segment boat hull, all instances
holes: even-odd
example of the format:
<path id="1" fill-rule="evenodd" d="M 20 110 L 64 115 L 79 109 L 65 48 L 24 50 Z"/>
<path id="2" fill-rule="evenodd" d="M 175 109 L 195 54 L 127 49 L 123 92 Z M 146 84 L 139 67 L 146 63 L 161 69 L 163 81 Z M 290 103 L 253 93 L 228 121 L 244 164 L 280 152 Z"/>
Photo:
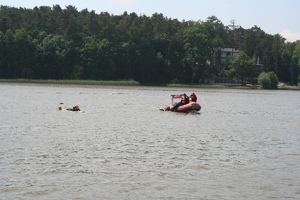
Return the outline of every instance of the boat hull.
<path id="1" fill-rule="evenodd" d="M 173 111 L 175 112 L 184 112 L 199 111 L 201 110 L 201 107 L 199 103 L 195 102 L 190 102 L 190 103 L 183 105 L 179 106 L 178 108 Z M 167 111 L 171 111 L 171 110 L 173 107 L 173 105 L 170 105 L 166 106 L 165 110 Z"/>
<path id="2" fill-rule="evenodd" d="M 71 112 L 78 112 L 82 113 L 85 111 L 83 110 L 74 111 L 73 109 L 69 108 L 65 108 L 59 107 L 59 110 Z"/>

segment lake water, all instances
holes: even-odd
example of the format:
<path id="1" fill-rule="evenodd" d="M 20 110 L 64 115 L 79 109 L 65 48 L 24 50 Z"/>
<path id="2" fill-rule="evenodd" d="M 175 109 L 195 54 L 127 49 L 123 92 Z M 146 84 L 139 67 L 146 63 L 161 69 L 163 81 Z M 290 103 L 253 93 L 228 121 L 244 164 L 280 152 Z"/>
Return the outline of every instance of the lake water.
<path id="1" fill-rule="evenodd" d="M 199 89 L 156 87 L 134 87 L 16 84 L 0 83 L 0 104 L 1 108 L 0 123 L 0 199 L 166 199 L 205 199 L 209 200 L 254 199 L 300 199 L 300 91 L 286 91 L 211 89 Z M 195 92 L 202 107 L 200 113 L 186 114 L 159 111 L 160 107 L 171 103 L 170 94 L 189 93 Z M 58 106 L 70 107 L 77 105 L 86 112 L 82 113 L 59 111 Z"/>

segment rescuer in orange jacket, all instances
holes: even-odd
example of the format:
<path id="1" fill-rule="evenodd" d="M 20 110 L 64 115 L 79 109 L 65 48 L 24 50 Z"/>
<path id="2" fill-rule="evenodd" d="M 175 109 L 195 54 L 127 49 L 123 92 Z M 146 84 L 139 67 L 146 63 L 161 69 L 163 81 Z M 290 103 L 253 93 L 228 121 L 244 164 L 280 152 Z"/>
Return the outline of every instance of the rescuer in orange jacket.
<path id="1" fill-rule="evenodd" d="M 189 103 L 189 98 L 185 93 L 180 96 L 182 96 L 182 100 L 173 106 L 170 110 L 173 111 L 179 107 L 179 106 L 184 105 Z"/>
<path id="2" fill-rule="evenodd" d="M 197 95 L 196 97 L 195 93 L 191 93 L 193 94 L 190 94 L 190 101 L 195 102 L 197 102 Z"/>

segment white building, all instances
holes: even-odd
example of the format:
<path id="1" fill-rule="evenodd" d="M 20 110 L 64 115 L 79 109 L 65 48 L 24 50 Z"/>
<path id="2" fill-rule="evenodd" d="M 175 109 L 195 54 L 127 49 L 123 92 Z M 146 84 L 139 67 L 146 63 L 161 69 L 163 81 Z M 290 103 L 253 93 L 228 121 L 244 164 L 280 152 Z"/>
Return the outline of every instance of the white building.
<path id="1" fill-rule="evenodd" d="M 221 62 L 225 62 L 227 58 L 232 57 L 236 57 L 239 53 L 239 51 L 234 48 L 221 48 Z"/>

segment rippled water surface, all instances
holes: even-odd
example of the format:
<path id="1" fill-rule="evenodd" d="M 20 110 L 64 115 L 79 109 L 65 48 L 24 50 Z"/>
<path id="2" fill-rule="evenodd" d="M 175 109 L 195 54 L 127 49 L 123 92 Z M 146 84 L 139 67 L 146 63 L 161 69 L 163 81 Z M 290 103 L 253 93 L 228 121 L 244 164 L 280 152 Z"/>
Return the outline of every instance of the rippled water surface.
<path id="1" fill-rule="evenodd" d="M 231 90 L 191 89 L 155 87 L 72 86 L 25 84 L 10 84 L 0 83 L 0 103 L 1 107 L 0 124 L 0 199 L 209 199 L 300 199 L 300 91 Z M 195 92 L 202 107 L 199 114 L 183 114 L 159 111 L 160 107 L 170 103 L 170 94 Z M 77 104 L 86 112 L 77 113 L 58 110 L 59 103 L 71 107 Z"/>

